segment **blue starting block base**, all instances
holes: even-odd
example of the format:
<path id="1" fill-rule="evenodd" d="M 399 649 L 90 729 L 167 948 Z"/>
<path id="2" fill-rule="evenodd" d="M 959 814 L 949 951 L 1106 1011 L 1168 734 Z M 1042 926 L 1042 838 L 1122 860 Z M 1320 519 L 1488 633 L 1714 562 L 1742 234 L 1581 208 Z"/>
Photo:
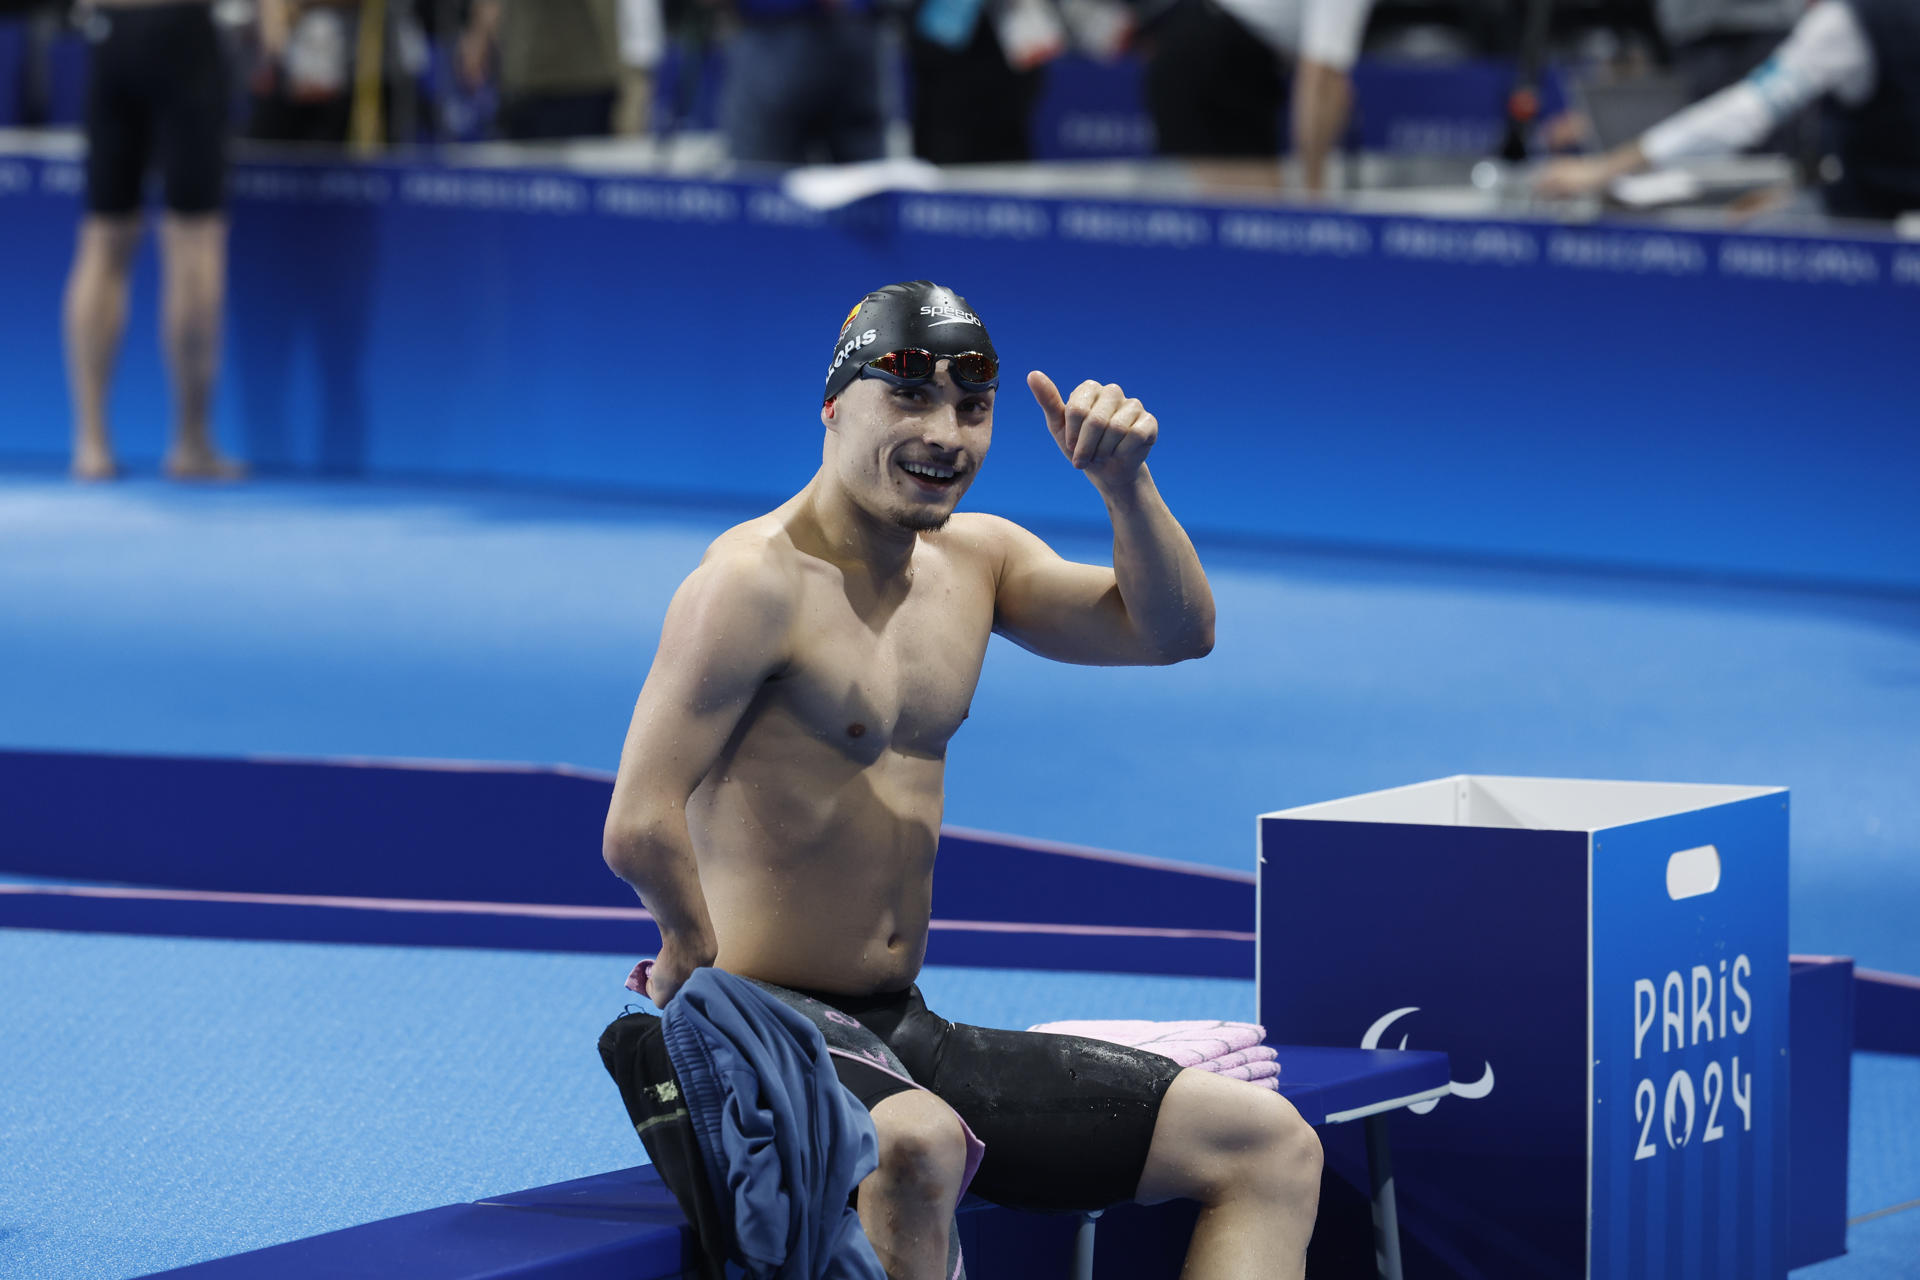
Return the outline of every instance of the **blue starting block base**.
<path id="1" fill-rule="evenodd" d="M 463 1204 L 439 1207 L 156 1274 L 174 1280 L 333 1280 L 346 1275 L 405 1275 L 411 1280 L 672 1280 L 694 1266 L 693 1238 L 677 1205 L 652 1166 L 641 1166 Z M 1280 1047 L 1284 1093 L 1313 1125 L 1367 1119 L 1370 1155 L 1378 1147 L 1374 1173 L 1377 1229 L 1394 1237 L 1377 1243 L 1387 1256 L 1398 1258 L 1382 1119 L 1387 1111 L 1445 1093 L 1450 1075 L 1447 1056 L 1437 1052 Z M 1012 1280 L 1066 1280 L 1077 1259 L 1092 1263 L 1091 1234 L 1073 1215 L 1034 1215 L 970 1201 L 961 1217 L 963 1247 L 976 1273 Z M 1176 1273 L 1193 1220 L 1191 1205 L 1115 1209 L 1102 1220 L 1102 1254 L 1113 1261 L 1112 1276 L 1140 1274 L 1143 1258 L 1167 1259 L 1166 1275 Z M 1384 1219 L 1379 1216 L 1383 1175 L 1387 1194 Z M 1095 1264 L 1083 1277 L 1106 1273 Z"/>
<path id="2" fill-rule="evenodd" d="M 678 1205 L 651 1166 L 641 1166 L 470 1203 L 440 1207 L 154 1274 L 190 1280 L 333 1280 L 343 1276 L 406 1276 L 413 1280 L 665 1280 L 692 1266 L 692 1238 Z"/>

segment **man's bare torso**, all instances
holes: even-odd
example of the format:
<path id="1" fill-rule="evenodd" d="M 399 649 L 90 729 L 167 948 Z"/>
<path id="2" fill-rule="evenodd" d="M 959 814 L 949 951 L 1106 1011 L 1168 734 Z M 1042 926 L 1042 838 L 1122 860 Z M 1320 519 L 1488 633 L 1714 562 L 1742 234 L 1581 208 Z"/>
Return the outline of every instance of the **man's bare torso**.
<path id="1" fill-rule="evenodd" d="M 789 659 L 761 687 L 723 751 L 687 803 L 688 824 L 718 945 L 717 966 L 782 985 L 854 994 L 905 987 L 919 971 L 925 954 L 948 742 L 968 715 L 994 619 L 995 568 L 982 528 L 958 515 L 941 532 L 920 534 L 905 581 L 877 585 L 863 565 L 835 563 L 791 504 L 723 535 L 714 550 L 767 557 L 792 595 Z"/>

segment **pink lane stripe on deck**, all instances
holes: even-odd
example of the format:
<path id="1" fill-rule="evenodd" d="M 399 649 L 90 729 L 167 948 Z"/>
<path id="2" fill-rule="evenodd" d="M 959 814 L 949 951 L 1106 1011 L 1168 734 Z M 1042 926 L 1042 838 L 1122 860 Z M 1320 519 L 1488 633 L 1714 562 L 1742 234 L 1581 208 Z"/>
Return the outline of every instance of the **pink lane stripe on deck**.
<path id="1" fill-rule="evenodd" d="M 255 893 L 107 886 L 0 885 L 0 894 L 85 897 L 109 899 L 322 907 L 326 908 L 572 919 L 653 920 L 644 908 L 576 905 Z M 1052 933 L 1074 936 L 1206 939 L 1253 942 L 1255 935 L 1250 932 L 1097 925 L 950 920 L 931 920 L 932 930 L 1001 933 Z"/>

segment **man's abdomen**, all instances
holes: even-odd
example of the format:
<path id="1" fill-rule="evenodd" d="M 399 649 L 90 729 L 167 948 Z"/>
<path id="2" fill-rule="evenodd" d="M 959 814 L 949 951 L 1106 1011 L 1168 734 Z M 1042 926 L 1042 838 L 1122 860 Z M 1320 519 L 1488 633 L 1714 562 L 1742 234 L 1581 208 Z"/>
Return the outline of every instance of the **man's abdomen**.
<path id="1" fill-rule="evenodd" d="M 941 761 L 888 755 L 861 768 L 804 767 L 807 762 L 732 762 L 724 778 L 703 786 L 688 810 L 704 892 L 718 942 L 720 968 L 783 986 L 852 994 L 902 988 L 913 980 L 925 957 L 932 873 L 941 813 Z"/>

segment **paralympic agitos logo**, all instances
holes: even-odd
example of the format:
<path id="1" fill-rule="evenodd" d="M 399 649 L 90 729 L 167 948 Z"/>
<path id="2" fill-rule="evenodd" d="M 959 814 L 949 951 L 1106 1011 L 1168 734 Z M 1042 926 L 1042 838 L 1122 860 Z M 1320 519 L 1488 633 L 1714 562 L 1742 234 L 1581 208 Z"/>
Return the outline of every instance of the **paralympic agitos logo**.
<path id="1" fill-rule="evenodd" d="M 1401 1008 L 1388 1013 L 1372 1024 L 1363 1037 L 1360 1048 L 1372 1050 L 1380 1048 L 1380 1041 L 1391 1026 L 1402 1018 L 1419 1011 L 1419 1006 Z M 1492 1092 L 1495 1079 L 1493 1069 L 1488 1061 L 1480 1079 L 1471 1083 L 1449 1082 L 1449 1092 L 1451 1096 L 1472 1100 L 1486 1097 Z M 1436 1099 L 1410 1105 L 1407 1110 L 1423 1115 L 1432 1111 L 1442 1099 Z M 1408 1046 L 1408 1035 L 1403 1031 L 1398 1047 L 1405 1050 Z"/>

